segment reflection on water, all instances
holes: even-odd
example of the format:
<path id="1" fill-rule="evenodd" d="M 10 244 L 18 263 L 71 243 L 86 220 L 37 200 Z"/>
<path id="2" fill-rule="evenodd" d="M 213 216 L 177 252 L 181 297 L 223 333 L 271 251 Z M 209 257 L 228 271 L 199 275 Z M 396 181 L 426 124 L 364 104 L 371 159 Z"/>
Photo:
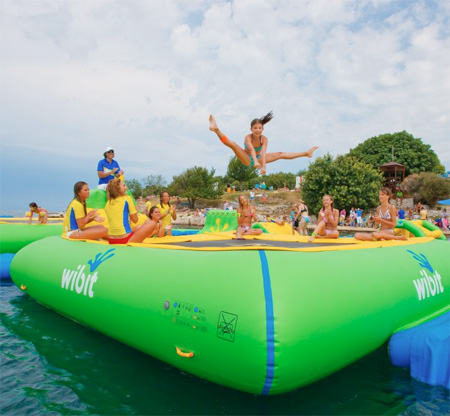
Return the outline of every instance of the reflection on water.
<path id="1" fill-rule="evenodd" d="M 1 286 L 1 341 L 2 349 L 0 374 L 1 380 L 1 414 L 113 414 L 316 414 L 337 415 L 360 414 L 369 415 L 392 414 L 415 415 L 446 415 L 450 413 L 448 390 L 441 387 L 432 387 L 411 380 L 408 370 L 395 368 L 388 362 L 386 345 L 354 364 L 317 383 L 281 396 L 263 397 L 246 394 L 210 383 L 188 374 L 67 319 L 38 304 L 11 285 Z"/>

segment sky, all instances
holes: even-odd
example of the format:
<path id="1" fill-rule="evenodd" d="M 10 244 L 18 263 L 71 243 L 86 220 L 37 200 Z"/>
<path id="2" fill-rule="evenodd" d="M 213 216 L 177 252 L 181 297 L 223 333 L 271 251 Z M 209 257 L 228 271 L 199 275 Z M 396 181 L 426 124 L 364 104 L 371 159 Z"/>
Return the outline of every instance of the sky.
<path id="1" fill-rule="evenodd" d="M 269 140 L 268 151 L 304 151 L 315 145 L 320 146 L 315 156 L 344 154 L 370 137 L 405 130 L 430 145 L 446 168 L 450 170 L 450 2 L 441 0 L 102 0 L 0 0 L 0 210 L 26 210 L 29 202 L 34 201 L 52 211 L 64 210 L 73 196 L 73 183 L 83 179 L 94 189 L 97 184 L 97 164 L 107 146 L 111 146 L 127 180 L 161 174 L 169 184 L 173 177 L 194 166 L 213 168 L 219 176 L 225 174 L 231 153 L 209 129 L 208 116 L 213 113 L 221 130 L 231 139 L 242 145 L 245 135 L 250 132 L 250 121 L 273 110 L 275 118 L 264 127 Z M 308 167 L 310 159 L 302 158 L 291 161 L 279 161 L 268 165 L 267 173 L 299 171 Z"/>

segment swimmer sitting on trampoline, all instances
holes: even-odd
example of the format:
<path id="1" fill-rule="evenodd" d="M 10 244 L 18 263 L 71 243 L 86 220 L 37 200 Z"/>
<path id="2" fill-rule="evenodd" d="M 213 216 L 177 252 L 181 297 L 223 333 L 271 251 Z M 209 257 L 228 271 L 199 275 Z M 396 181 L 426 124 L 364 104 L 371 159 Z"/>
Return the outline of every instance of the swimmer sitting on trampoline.
<path id="1" fill-rule="evenodd" d="M 389 204 L 389 200 L 392 196 L 390 189 L 383 187 L 379 193 L 379 199 L 381 204 L 376 209 L 376 214 L 374 218 L 375 223 L 379 224 L 380 228 L 379 230 L 372 233 L 356 233 L 354 237 L 355 239 L 363 241 L 396 240 L 407 240 L 406 236 L 396 236 L 394 233 L 394 229 L 396 225 L 397 211 L 396 206 Z"/>
<path id="2" fill-rule="evenodd" d="M 261 169 L 261 174 L 266 174 L 266 163 L 270 163 L 282 159 L 294 159 L 302 157 L 307 157 L 311 158 L 314 152 L 319 147 L 313 147 L 305 152 L 284 152 L 266 153 L 268 138 L 262 134 L 265 124 L 269 122 L 273 117 L 272 111 L 261 118 L 254 119 L 251 123 L 251 133 L 246 136 L 244 140 L 244 149 L 236 143 L 228 138 L 220 131 L 214 118 L 211 114 L 209 118 L 210 124 L 209 129 L 214 132 L 227 147 L 231 148 L 240 162 L 247 166 L 252 166 L 256 169 Z"/>
<path id="3" fill-rule="evenodd" d="M 237 208 L 238 222 L 238 227 L 236 231 L 236 239 L 245 239 L 241 236 L 246 235 L 259 235 L 263 232 L 262 229 L 252 229 L 252 220 L 257 221 L 256 212 L 255 208 L 249 205 L 247 199 L 244 195 L 240 195 L 238 200 L 239 202 L 239 207 Z"/>

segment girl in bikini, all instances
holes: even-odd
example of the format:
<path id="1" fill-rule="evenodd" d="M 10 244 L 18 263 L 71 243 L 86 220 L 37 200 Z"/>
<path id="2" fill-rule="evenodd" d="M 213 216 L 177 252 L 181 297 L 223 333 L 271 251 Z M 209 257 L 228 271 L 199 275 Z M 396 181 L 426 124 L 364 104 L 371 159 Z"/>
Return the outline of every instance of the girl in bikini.
<path id="1" fill-rule="evenodd" d="M 264 129 L 264 125 L 270 121 L 273 117 L 272 111 L 261 118 L 254 119 L 251 123 L 251 134 L 247 135 L 244 140 L 244 149 L 233 141 L 227 138 L 219 129 L 213 115 L 209 116 L 210 125 L 209 129 L 214 132 L 225 145 L 233 150 L 236 156 L 244 165 L 253 167 L 261 170 L 261 174 L 266 174 L 266 164 L 282 159 L 294 159 L 302 157 L 307 157 L 311 158 L 314 152 L 319 147 L 313 147 L 305 152 L 286 152 L 266 153 L 268 138 L 262 134 Z"/>
<path id="2" fill-rule="evenodd" d="M 339 221 L 339 211 L 333 207 L 333 198 L 329 195 L 323 195 L 323 206 L 319 213 L 318 218 L 318 222 L 316 227 L 308 241 L 311 242 L 316 238 L 339 238 L 339 233 L 337 229 L 337 225 Z"/>
<path id="3" fill-rule="evenodd" d="M 307 207 L 301 199 L 299 202 L 298 211 L 299 215 L 297 218 L 298 224 L 297 228 L 297 232 L 301 235 L 307 236 L 308 235 L 307 230 L 307 225 L 310 221 L 310 219 L 308 213 L 308 209 Z"/>
<path id="4" fill-rule="evenodd" d="M 32 223 L 32 218 L 34 213 L 36 213 L 38 218 L 37 221 L 38 224 L 47 224 L 48 214 L 48 213 L 47 209 L 38 206 L 35 202 L 31 202 L 29 205 L 30 211 L 26 213 L 26 216 L 29 217 L 28 225 Z"/>
<path id="5" fill-rule="evenodd" d="M 375 223 L 379 224 L 380 228 L 379 230 L 372 233 L 356 233 L 354 237 L 359 240 L 366 241 L 393 240 L 407 240 L 406 236 L 396 236 L 394 233 L 394 227 L 396 226 L 397 210 L 394 205 L 389 204 L 389 200 L 392 196 L 390 189 L 383 187 L 379 193 L 379 198 L 381 205 L 376 208 L 376 214 L 374 218 Z"/>
<path id="6" fill-rule="evenodd" d="M 255 208 L 249 205 L 247 199 L 244 195 L 240 195 L 238 200 L 239 202 L 239 206 L 237 210 L 238 220 L 238 227 L 236 231 L 236 239 L 243 239 L 242 235 L 259 235 L 263 232 L 262 229 L 252 229 L 252 220 L 257 221 L 256 212 Z"/>

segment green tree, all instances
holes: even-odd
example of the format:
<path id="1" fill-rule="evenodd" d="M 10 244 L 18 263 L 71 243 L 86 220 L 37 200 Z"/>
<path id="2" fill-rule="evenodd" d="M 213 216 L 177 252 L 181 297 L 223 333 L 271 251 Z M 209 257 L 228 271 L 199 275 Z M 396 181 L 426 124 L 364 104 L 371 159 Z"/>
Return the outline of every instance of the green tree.
<path id="1" fill-rule="evenodd" d="M 447 199 L 450 195 L 450 180 L 430 172 L 424 172 L 418 175 L 414 174 L 406 178 L 402 185 L 405 186 L 408 192 L 414 195 L 414 199 L 416 202 L 420 201 L 432 207 L 436 205 L 437 201 L 441 199 Z"/>
<path id="2" fill-rule="evenodd" d="M 384 134 L 374 137 L 368 139 L 354 148 L 350 150 L 349 154 L 371 165 L 373 168 L 378 169 L 380 165 L 392 161 L 392 150 L 394 150 L 395 161 L 404 165 L 406 176 L 414 173 L 427 172 L 444 173 L 445 169 L 435 152 L 432 150 L 430 145 L 424 144 L 420 138 L 414 138 L 409 132 L 404 131 L 391 134 Z"/>
<path id="3" fill-rule="evenodd" d="M 296 175 L 292 173 L 278 172 L 279 173 L 274 173 L 267 175 L 263 175 L 262 179 L 266 184 L 267 187 L 272 187 L 275 189 L 283 188 L 285 183 L 288 188 L 293 189 L 295 188 L 296 179 Z"/>
<path id="4" fill-rule="evenodd" d="M 141 196 L 143 192 L 143 188 L 141 184 L 138 180 L 134 179 L 127 179 L 126 178 L 125 183 L 131 193 L 135 199 L 139 198 L 139 196 Z"/>
<path id="5" fill-rule="evenodd" d="M 159 195 L 163 189 L 164 189 L 166 184 L 166 180 L 160 175 L 150 175 L 145 178 L 142 181 L 144 188 L 144 196 L 153 195 Z"/>
<path id="6" fill-rule="evenodd" d="M 251 181 L 257 179 L 258 175 L 257 171 L 253 167 L 242 164 L 236 156 L 233 156 L 230 160 L 228 166 L 226 177 L 231 178 L 231 179 L 239 182 L 241 192 L 244 188 L 244 184 Z"/>
<path id="7" fill-rule="evenodd" d="M 194 166 L 196 167 L 188 169 L 180 175 L 173 177 L 173 181 L 169 187 L 172 194 L 187 198 L 189 203 L 192 208 L 195 206 L 195 201 L 199 198 L 214 199 L 222 194 L 222 190 L 218 188 L 216 179 L 214 175 L 215 171 L 213 168 L 209 173 L 206 168 Z"/>
<path id="8" fill-rule="evenodd" d="M 323 195 L 328 194 L 332 195 L 334 202 L 334 207 L 338 209 L 344 208 L 348 210 L 352 207 L 366 209 L 376 206 L 378 199 L 379 190 L 382 184 L 382 175 L 378 170 L 363 162 L 354 157 L 347 155 L 334 158 L 329 154 L 316 159 L 310 166 L 308 171 L 304 176 L 305 180 L 302 190 L 302 196 L 308 206 L 311 212 L 316 214 L 322 206 L 322 199 Z"/>

